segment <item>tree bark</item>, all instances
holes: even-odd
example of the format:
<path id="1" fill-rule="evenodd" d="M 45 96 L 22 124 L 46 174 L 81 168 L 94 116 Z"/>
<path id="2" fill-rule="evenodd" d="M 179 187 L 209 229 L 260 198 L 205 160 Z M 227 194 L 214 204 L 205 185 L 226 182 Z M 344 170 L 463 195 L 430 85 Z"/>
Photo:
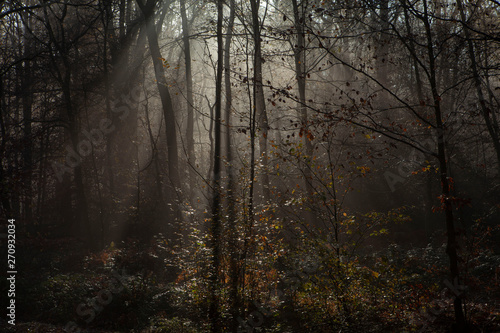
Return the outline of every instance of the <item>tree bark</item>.
<path id="1" fill-rule="evenodd" d="M 220 285 L 219 281 L 220 263 L 221 211 L 220 199 L 221 161 L 221 102 L 223 67 L 223 37 L 222 33 L 223 11 L 223 4 L 222 0 L 217 0 L 217 40 L 218 52 L 216 78 L 215 109 L 214 129 L 214 155 L 212 213 L 212 217 L 210 229 L 211 233 L 212 261 L 212 270 L 210 278 L 210 296 L 209 315 L 211 326 L 211 333 L 217 333 L 222 332 L 222 326 L 219 306 L 220 302 L 219 295 Z"/>
<path id="2" fill-rule="evenodd" d="M 185 63 L 186 92 L 187 104 L 187 118 L 186 141 L 188 159 L 189 181 L 189 199 L 193 201 L 194 195 L 195 179 L 196 175 L 194 171 L 196 164 L 196 158 L 194 148 L 194 133 L 193 90 L 191 56 L 189 34 L 189 24 L 187 18 L 185 4 L 185 0 L 180 0 L 180 5 L 182 22 Z"/>
<path id="3" fill-rule="evenodd" d="M 239 258 L 237 246 L 238 232 L 237 225 L 237 221 L 234 198 L 235 186 L 233 170 L 233 162 L 231 144 L 231 120 L 232 98 L 231 80 L 230 71 L 231 66 L 230 61 L 230 49 L 232 37 L 232 30 L 234 25 L 235 15 L 235 0 L 230 0 L 229 6 L 230 8 L 229 18 L 224 45 L 224 63 L 225 101 L 225 119 L 226 129 L 225 134 L 227 169 L 227 197 L 229 236 L 230 274 L 229 299 L 229 303 L 231 307 L 232 320 L 231 325 L 231 332 L 237 332 L 239 324 L 238 319 L 240 308 L 240 302 L 238 290 L 239 276 Z"/>
<path id="4" fill-rule="evenodd" d="M 32 185 L 33 165 L 32 142 L 32 110 L 33 100 L 31 66 L 31 61 L 25 59 L 23 68 L 22 85 L 23 131 L 24 138 L 23 147 L 23 163 L 24 197 L 24 218 L 29 224 L 33 223 L 32 218 L 32 210 L 33 198 Z M 29 36 L 31 27 L 30 26 L 31 18 L 25 13 L 23 13 L 24 31 L 24 46 L 23 55 L 25 58 L 29 58 L 32 46 L 31 37 Z"/>
<path id="5" fill-rule="evenodd" d="M 267 142 L 269 126 L 265 103 L 263 87 L 262 64 L 263 62 L 261 46 L 261 24 L 259 21 L 259 14 L 260 0 L 251 0 L 252 22 L 252 31 L 255 50 L 254 53 L 254 80 L 253 84 L 254 94 L 254 105 L 258 119 L 258 123 L 261 134 L 259 137 L 259 148 L 262 161 L 261 184 L 264 202 L 268 202 L 270 197 L 269 179 L 268 170 Z"/>
<path id="6" fill-rule="evenodd" d="M 433 106 L 436 123 L 436 131 L 438 142 L 438 156 L 441 186 L 441 198 L 442 206 L 445 212 L 445 216 L 447 235 L 447 245 L 446 252 L 450 261 L 450 275 L 451 281 L 455 286 L 461 284 L 460 272 L 458 264 L 458 246 L 456 237 L 457 233 L 455 229 L 453 211 L 450 195 L 450 183 L 448 175 L 448 163 L 446 155 L 445 132 L 446 129 L 442 119 L 441 98 L 438 92 L 436 78 L 435 56 L 433 46 L 432 35 L 427 8 L 427 0 L 424 0 L 424 23 L 427 40 L 427 50 L 429 61 L 430 83 L 434 102 Z M 455 323 L 454 332 L 468 332 L 466 320 L 464 313 L 463 306 L 462 295 L 460 294 L 455 296 L 454 303 Z"/>
<path id="7" fill-rule="evenodd" d="M 51 24 L 46 7 L 43 7 L 44 13 L 47 22 L 47 30 L 50 41 L 49 47 L 51 54 L 55 55 L 52 44 L 60 54 L 62 64 L 59 65 L 55 56 L 50 59 L 56 70 L 56 76 L 62 90 L 62 96 L 65 107 L 67 122 L 67 126 L 65 130 L 65 136 L 69 141 L 74 154 L 79 155 L 79 120 L 77 109 L 73 100 L 72 92 L 73 68 L 74 64 L 70 60 L 69 49 L 71 46 L 70 40 L 59 40 L 54 32 L 55 31 Z M 83 159 L 79 156 L 73 168 L 74 172 L 73 180 L 75 184 L 76 196 L 76 209 L 75 213 L 78 224 L 78 228 L 85 234 L 85 239 L 90 247 L 96 246 L 93 238 L 88 209 L 88 205 L 84 183 L 83 165 Z M 58 30 L 64 31 L 64 20 L 67 14 L 67 4 L 65 4 L 61 18 L 57 18 Z M 62 38 L 67 38 L 66 34 L 62 33 Z M 62 198 L 67 203 L 71 199 Z M 71 219 L 65 222 L 72 223 Z M 65 176 L 63 181 L 68 180 Z M 62 207 L 64 211 L 67 207 Z"/>
<path id="8" fill-rule="evenodd" d="M 308 197 L 313 200 L 314 188 L 312 183 L 311 162 L 312 161 L 313 149 L 312 143 L 308 134 L 309 129 L 308 122 L 308 116 L 306 100 L 306 59 L 305 52 L 304 29 L 305 19 L 304 10 L 300 11 L 297 0 L 292 0 L 294 16 L 294 24 L 297 35 L 297 43 L 294 49 L 295 74 L 297 80 L 299 96 L 298 106 L 299 116 L 301 120 L 303 134 L 302 141 L 305 148 L 306 156 L 305 164 L 303 172 L 304 176 L 304 184 Z M 316 215 L 311 209 L 307 214 L 308 222 L 319 227 Z M 314 201 L 310 202 L 314 205 Z"/>
<path id="9" fill-rule="evenodd" d="M 467 49 L 471 64 L 474 84 L 482 113 L 488 132 L 492 140 L 497 157 L 498 165 L 498 174 L 500 177 L 500 131 L 498 125 L 495 121 L 495 118 L 491 118 L 490 115 L 493 111 L 488 109 L 484 95 L 481 86 L 481 80 L 477 65 L 475 54 L 473 41 L 470 34 L 469 28 L 466 23 L 467 19 L 464 10 L 462 0 L 457 0 L 457 6 L 459 10 L 467 44 Z"/>
<path id="10" fill-rule="evenodd" d="M 0 159 L 4 162 L 5 154 L 5 148 L 7 140 L 7 132 L 5 120 L 7 113 L 5 97 L 4 78 L 0 76 L 0 138 L 1 136 L 0 145 Z M 7 184 L 9 183 L 5 177 L 4 169 L 3 166 L 0 166 L 0 199 L 2 207 L 2 211 L 4 212 L 5 216 L 11 216 L 12 212 L 11 203 L 9 199 L 10 195 Z"/>
<path id="11" fill-rule="evenodd" d="M 168 162 L 169 178 L 172 185 L 176 191 L 180 188 L 178 165 L 178 156 L 176 122 L 174 110 L 165 75 L 165 71 L 163 65 L 162 58 L 158 42 L 158 36 L 155 28 L 154 19 L 154 9 L 156 4 L 156 0 L 150 0 L 145 4 L 140 0 L 136 0 L 144 16 L 145 20 L 147 36 L 156 79 L 162 105 L 166 129 L 166 133 L 168 152 Z"/>

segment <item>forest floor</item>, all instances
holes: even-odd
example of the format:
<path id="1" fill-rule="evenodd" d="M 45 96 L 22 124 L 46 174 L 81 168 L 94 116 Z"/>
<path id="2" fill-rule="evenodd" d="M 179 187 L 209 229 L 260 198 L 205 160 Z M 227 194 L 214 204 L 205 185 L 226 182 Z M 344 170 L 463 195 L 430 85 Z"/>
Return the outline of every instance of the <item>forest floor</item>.
<path id="1" fill-rule="evenodd" d="M 24 273 L 19 276 L 17 302 L 19 306 L 16 326 L 0 326 L 0 332 L 32 332 L 51 333 L 68 332 L 111 333 L 124 332 L 147 333 L 157 332 L 198 333 L 207 332 L 207 288 L 202 276 L 188 272 L 201 269 L 205 263 L 194 261 L 182 268 L 182 274 L 172 273 L 157 245 L 131 241 L 99 251 L 92 252 L 85 249 L 72 239 L 32 239 L 21 245 L 27 251 L 19 259 L 18 267 L 24 267 Z M 268 299 L 265 306 L 270 312 L 265 315 L 259 331 L 272 333 L 341 332 L 358 333 L 379 332 L 446 332 L 453 322 L 452 293 L 445 289 L 446 259 L 443 247 L 404 249 L 395 245 L 385 251 L 365 258 L 359 257 L 352 269 L 344 269 L 352 284 L 349 290 L 343 294 L 345 306 L 351 308 L 349 317 L 342 317 L 335 306 L 341 298 L 333 298 L 339 290 L 332 287 L 337 280 L 330 280 L 327 271 L 319 270 L 295 278 L 299 285 L 283 289 L 285 296 L 280 303 Z M 500 256 L 485 250 L 469 268 L 467 290 L 467 314 L 473 325 L 473 332 L 500 333 Z M 270 274 L 253 284 L 251 292 L 264 302 L 267 287 L 273 282 Z M 242 323 L 255 322 L 249 314 L 260 311 L 248 300 L 245 310 L 246 316 Z"/>

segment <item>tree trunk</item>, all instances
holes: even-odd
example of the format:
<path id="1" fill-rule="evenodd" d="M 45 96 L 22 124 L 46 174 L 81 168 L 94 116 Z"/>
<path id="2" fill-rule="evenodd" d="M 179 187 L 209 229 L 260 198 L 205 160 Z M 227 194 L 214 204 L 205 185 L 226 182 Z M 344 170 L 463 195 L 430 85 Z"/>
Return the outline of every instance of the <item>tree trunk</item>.
<path id="1" fill-rule="evenodd" d="M 7 114 L 5 98 L 4 79 L 3 77 L 0 77 L 0 138 L 1 136 L 0 145 L 0 159 L 4 162 L 5 154 L 5 147 L 7 140 L 7 131 L 5 122 L 5 118 Z M 5 216 L 12 216 L 11 204 L 9 199 L 10 195 L 7 184 L 9 183 L 5 177 L 4 170 L 3 166 L 0 166 L 0 198 L 3 212 Z"/>
<path id="2" fill-rule="evenodd" d="M 230 272 L 229 303 L 231 307 L 232 320 L 230 328 L 232 332 L 237 332 L 239 324 L 238 319 L 240 308 L 240 303 L 238 290 L 239 276 L 239 258 L 237 246 L 238 233 L 234 197 L 235 187 L 233 169 L 233 164 L 231 144 L 231 118 L 232 96 L 230 70 L 231 66 L 230 61 L 230 49 L 232 37 L 232 30 L 234 25 L 235 15 L 235 0 L 231 0 L 229 4 L 230 8 L 229 18 L 224 46 L 224 70 L 225 92 L 226 99 L 225 102 L 225 120 L 226 128 L 225 135 L 227 167 L 227 199 L 228 215 L 229 239 L 228 243 L 229 247 Z"/>
<path id="3" fill-rule="evenodd" d="M 489 134 L 492 140 L 497 157 L 498 165 L 498 173 L 500 177 L 500 131 L 498 125 L 495 121 L 495 118 L 491 119 L 490 115 L 493 111 L 488 109 L 484 95 L 481 86 L 481 80 L 474 51 L 474 46 L 468 26 L 466 24 L 466 16 L 464 10 L 462 0 L 457 0 L 457 6 L 460 12 L 461 19 L 467 43 L 468 52 L 471 63 L 473 78 L 476 91 L 483 117 Z"/>
<path id="4" fill-rule="evenodd" d="M 182 21 L 183 38 L 185 61 L 186 92 L 187 102 L 187 117 L 186 142 L 188 159 L 189 181 L 189 199 L 194 200 L 194 191 L 196 174 L 193 169 L 196 167 L 196 158 L 194 150 L 194 133 L 193 92 L 190 45 L 189 36 L 189 29 L 185 5 L 185 0 L 180 0 L 180 5 Z"/>
<path id="5" fill-rule="evenodd" d="M 304 183 L 308 197 L 313 201 L 310 202 L 314 205 L 313 197 L 314 193 L 314 188 L 312 182 L 311 164 L 313 152 L 313 147 L 308 134 L 309 129 L 308 122 L 308 115 L 306 101 L 306 65 L 304 33 L 304 29 L 305 19 L 304 10 L 299 11 L 297 0 L 292 0 L 294 16 L 294 24 L 297 35 L 297 43 L 294 49 L 295 74 L 297 80 L 299 96 L 298 109 L 302 125 L 302 129 L 304 133 L 302 137 L 303 144 L 305 148 L 306 156 L 305 166 L 303 171 L 304 175 Z M 307 214 L 308 222 L 319 227 L 316 215 L 311 209 Z"/>
<path id="6" fill-rule="evenodd" d="M 389 0 L 378 0 L 379 7 L 379 25 L 380 31 L 378 34 L 378 44 L 376 54 L 376 61 L 377 79 L 384 88 L 388 89 L 390 82 L 388 72 L 390 67 L 389 66 L 388 55 L 389 57 L 389 41 L 386 39 L 388 38 L 386 34 L 389 28 Z M 386 105 L 389 95 L 387 91 L 383 90 L 380 95 L 382 104 Z"/>
<path id="7" fill-rule="evenodd" d="M 23 125 L 24 123 L 23 132 L 24 137 L 23 148 L 23 163 L 24 197 L 24 217 L 27 223 L 29 224 L 33 223 L 32 218 L 32 205 L 33 201 L 32 184 L 33 165 L 32 146 L 32 114 L 33 94 L 31 85 L 32 81 L 30 60 L 26 60 L 24 63 L 22 80 L 21 84 L 22 90 Z M 30 23 L 31 19 L 26 14 L 24 20 L 25 25 L 24 38 L 24 57 L 28 58 L 32 47 L 31 38 L 29 37 Z"/>
<path id="8" fill-rule="evenodd" d="M 218 52 L 216 82 L 215 107 L 214 132 L 214 167 L 212 211 L 212 217 L 210 230 L 212 253 L 212 270 L 210 278 L 210 297 L 209 316 L 211 327 L 211 333 L 217 333 L 222 332 L 222 326 L 219 305 L 220 301 L 219 296 L 220 285 L 219 281 L 220 261 L 221 213 L 220 201 L 221 159 L 221 101 L 223 66 L 223 40 L 222 29 L 223 15 L 222 0 L 217 0 L 217 40 Z"/>
<path id="9" fill-rule="evenodd" d="M 115 207 L 114 199 L 115 195 L 114 176 L 114 166 L 112 152 L 114 133 L 111 133 L 106 136 L 106 169 L 109 194 L 106 200 L 103 230 L 104 238 L 107 238 L 109 234 L 109 228 L 110 222 L 114 215 Z M 106 114 L 108 119 L 112 119 L 111 98 L 110 73 L 108 62 L 108 37 L 112 32 L 112 16 L 111 3 L 105 3 L 105 13 L 106 13 L 104 21 L 105 29 L 106 32 L 103 37 L 103 58 L 104 80 Z M 122 38 L 122 29 L 124 32 L 124 0 L 120 1 L 120 19 L 119 23 L 120 29 L 120 38 Z"/>
<path id="10" fill-rule="evenodd" d="M 423 85 L 421 79 L 420 73 L 419 66 L 416 56 L 415 44 L 414 40 L 412 36 L 412 32 L 408 12 L 408 7 L 407 0 L 402 0 L 404 16 L 405 22 L 406 32 L 409 38 L 408 44 L 412 59 L 413 59 L 413 69 L 415 77 L 415 85 L 419 102 L 424 100 L 422 89 Z"/>
<path id="11" fill-rule="evenodd" d="M 91 247 L 95 245 L 93 237 L 89 218 L 87 198 L 85 193 L 83 169 L 82 162 L 83 162 L 81 157 L 74 167 L 74 178 L 76 193 L 76 212 L 77 220 L 79 223 L 79 228 L 83 228 L 87 242 Z M 66 65 L 64 81 L 62 83 L 63 96 L 66 106 L 66 110 L 68 118 L 68 128 L 71 145 L 71 148 L 77 155 L 79 150 L 79 137 L 78 133 L 79 129 L 76 112 L 73 103 L 71 95 L 71 70 Z"/>
<path id="12" fill-rule="evenodd" d="M 178 156 L 176 128 L 176 120 L 171 98 L 168 88 L 160 50 L 158 42 L 158 36 L 155 28 L 154 19 L 154 11 L 156 0 L 150 0 L 144 5 L 143 0 L 136 0 L 145 18 L 146 30 L 152 60 L 154 67 L 155 77 L 157 82 L 157 86 L 160 96 L 165 123 L 168 152 L 168 167 L 170 183 L 174 188 L 174 193 L 180 190 L 180 184 L 178 166 Z M 172 192 L 168 200 L 173 210 L 171 216 L 178 219 L 179 215 L 177 204 L 175 203 L 176 195 Z"/>
<path id="13" fill-rule="evenodd" d="M 453 209 L 450 197 L 450 183 L 448 175 L 448 163 L 446 155 L 445 132 L 445 126 L 442 119 L 441 102 L 441 98 L 437 89 L 435 59 L 431 30 L 427 8 L 427 0 L 424 0 L 424 22 L 427 40 L 427 49 L 429 61 L 430 82 L 434 103 L 433 107 L 436 121 L 436 128 L 438 143 L 438 156 L 441 186 L 441 198 L 442 206 L 445 212 L 445 216 L 447 235 L 447 246 L 446 251 L 450 261 L 450 272 L 451 282 L 455 286 L 460 285 L 461 281 L 458 263 L 458 247 L 454 222 Z M 468 332 L 466 320 L 463 309 L 462 294 L 457 294 L 454 300 L 455 323 L 454 332 Z"/>
<path id="14" fill-rule="evenodd" d="M 259 143 L 260 155 L 262 159 L 261 183 L 263 194 L 263 198 L 266 203 L 269 201 L 270 195 L 268 168 L 267 143 L 269 125 L 266 110 L 263 87 L 262 64 L 263 62 L 261 46 L 261 25 L 259 21 L 259 14 L 260 0 L 251 0 L 252 22 L 252 31 L 255 50 L 254 53 L 254 80 L 253 84 L 254 92 L 254 105 L 258 119 L 258 123 L 261 134 L 259 137 Z"/>

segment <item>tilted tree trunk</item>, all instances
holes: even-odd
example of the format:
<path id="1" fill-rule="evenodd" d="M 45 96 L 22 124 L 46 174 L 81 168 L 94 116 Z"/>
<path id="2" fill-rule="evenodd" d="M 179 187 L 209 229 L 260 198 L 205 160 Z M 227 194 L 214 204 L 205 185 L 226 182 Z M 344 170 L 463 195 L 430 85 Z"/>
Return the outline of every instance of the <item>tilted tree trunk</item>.
<path id="1" fill-rule="evenodd" d="M 145 4 L 140 0 L 136 0 L 145 18 L 145 25 L 149 46 L 151 56 L 154 67 L 155 77 L 157 82 L 157 86 L 160 96 L 165 123 L 168 154 L 168 167 L 170 183 L 174 187 L 174 191 L 178 191 L 180 188 L 178 161 L 177 135 L 175 115 L 169 90 L 165 75 L 162 58 L 159 46 L 157 34 L 154 21 L 154 9 L 156 4 L 156 0 L 150 0 Z M 177 215 L 177 205 L 173 202 L 176 197 L 175 193 L 170 193 L 169 201 L 174 209 L 173 213 L 173 217 Z"/>
<path id="2" fill-rule="evenodd" d="M 491 117 L 492 111 L 488 109 L 481 85 L 481 78 L 479 73 L 475 54 L 473 41 L 471 37 L 469 28 L 466 24 L 467 20 L 463 6 L 462 0 L 457 0 L 457 6 L 459 10 L 467 44 L 467 49 L 471 64 L 474 84 L 482 113 L 488 132 L 492 140 L 497 157 L 498 165 L 498 173 L 500 176 L 500 130 L 495 118 Z"/>

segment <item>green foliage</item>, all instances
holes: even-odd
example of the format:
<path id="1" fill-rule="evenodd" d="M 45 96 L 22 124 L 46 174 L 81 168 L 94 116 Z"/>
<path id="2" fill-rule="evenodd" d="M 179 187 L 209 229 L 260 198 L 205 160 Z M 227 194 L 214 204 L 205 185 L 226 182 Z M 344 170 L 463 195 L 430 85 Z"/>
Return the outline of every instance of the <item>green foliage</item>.
<path id="1" fill-rule="evenodd" d="M 94 281 L 96 281 L 96 276 L 91 277 L 76 273 L 71 274 L 61 274 L 48 277 L 43 283 L 32 290 L 33 303 L 39 316 L 49 323 L 63 322 L 75 316 L 75 307 L 87 297 L 95 290 L 97 286 Z"/>
<path id="2" fill-rule="evenodd" d="M 154 332 L 163 333 L 195 333 L 202 332 L 193 322 L 187 319 L 175 317 L 169 319 L 163 318 L 154 318 L 149 328 L 150 330 L 154 330 Z"/>

